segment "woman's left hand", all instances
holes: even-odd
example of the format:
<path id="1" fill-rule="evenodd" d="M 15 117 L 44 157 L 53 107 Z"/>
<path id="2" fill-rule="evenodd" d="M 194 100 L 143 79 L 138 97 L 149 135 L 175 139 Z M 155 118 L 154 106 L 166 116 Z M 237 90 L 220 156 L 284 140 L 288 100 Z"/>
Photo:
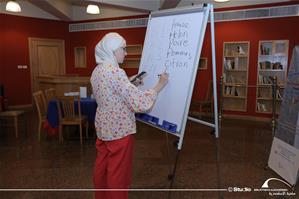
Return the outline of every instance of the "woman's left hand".
<path id="1" fill-rule="evenodd" d="M 143 84 L 143 83 L 142 79 L 136 78 L 137 79 L 133 82 L 130 82 L 136 86 L 139 86 Z M 130 81 L 134 79 L 138 74 L 134 75 L 129 78 Z"/>

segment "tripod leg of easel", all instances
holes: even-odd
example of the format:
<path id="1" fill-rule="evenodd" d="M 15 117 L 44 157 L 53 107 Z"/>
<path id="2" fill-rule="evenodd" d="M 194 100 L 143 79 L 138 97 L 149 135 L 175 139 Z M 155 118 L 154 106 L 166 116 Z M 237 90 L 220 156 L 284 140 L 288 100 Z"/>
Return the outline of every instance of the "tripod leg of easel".
<path id="1" fill-rule="evenodd" d="M 178 161 L 179 157 L 179 154 L 180 150 L 177 150 L 177 152 L 174 166 L 173 171 L 171 178 L 170 186 L 169 189 L 172 189 L 175 178 L 175 175 Z M 169 190 L 168 195 L 168 199 L 172 198 L 171 197 L 171 190 Z"/>
<path id="2" fill-rule="evenodd" d="M 169 142 L 168 133 L 165 133 L 166 138 L 167 152 L 167 159 L 169 172 L 168 176 L 168 180 L 171 180 L 172 176 L 171 172 L 172 172 L 170 160 L 170 155 Z"/>
<path id="3" fill-rule="evenodd" d="M 215 154 L 216 152 L 216 157 L 217 173 L 217 188 L 220 189 L 221 189 L 221 179 L 220 168 L 221 168 L 219 164 L 220 164 L 220 142 L 219 138 L 215 138 L 215 143 L 216 147 Z M 218 197 L 219 199 L 223 199 L 222 193 L 219 191 L 218 193 Z"/>

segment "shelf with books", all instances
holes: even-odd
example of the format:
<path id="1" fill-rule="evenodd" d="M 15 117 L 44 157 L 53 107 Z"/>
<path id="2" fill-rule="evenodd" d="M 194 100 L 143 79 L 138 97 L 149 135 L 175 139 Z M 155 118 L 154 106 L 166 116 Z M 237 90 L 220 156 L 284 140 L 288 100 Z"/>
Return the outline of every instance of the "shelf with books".
<path id="1" fill-rule="evenodd" d="M 119 65 L 123 68 L 139 68 L 140 62 L 140 58 L 126 58 L 122 64 Z"/>
<path id="2" fill-rule="evenodd" d="M 277 79 L 277 84 L 279 88 L 276 92 L 276 113 L 279 113 L 281 103 L 283 94 L 284 86 L 286 81 L 287 73 L 288 56 L 289 40 L 267 40 L 265 41 L 259 41 L 259 49 L 257 69 L 257 79 L 256 108 L 256 112 L 261 113 L 272 113 L 272 102 L 273 98 L 272 91 L 272 86 L 275 76 Z"/>
<path id="3" fill-rule="evenodd" d="M 136 44 L 132 45 L 127 45 L 126 47 L 127 55 L 141 55 L 142 53 L 142 45 L 140 44 Z"/>
<path id="4" fill-rule="evenodd" d="M 257 103 L 257 111 L 260 113 L 266 113 L 271 114 L 272 112 L 272 99 L 259 99 Z M 276 105 L 276 113 L 278 114 L 280 110 L 280 103 L 277 102 L 281 102 L 281 100 L 277 100 Z"/>
<path id="5" fill-rule="evenodd" d="M 243 99 L 247 98 L 244 96 L 235 96 L 229 95 L 225 95 L 222 97 L 230 98 Z"/>
<path id="6" fill-rule="evenodd" d="M 249 50 L 249 41 L 241 41 L 239 42 L 224 42 L 223 53 L 223 87 L 222 91 L 223 95 L 223 110 L 243 111 L 247 111 L 247 94 L 248 72 Z"/>
<path id="7" fill-rule="evenodd" d="M 223 85 L 228 86 L 242 87 L 246 87 L 248 85 L 244 83 L 238 83 L 224 82 Z"/>
<path id="8" fill-rule="evenodd" d="M 243 86 L 236 86 L 232 84 L 224 84 L 223 91 L 223 96 L 225 97 L 229 96 L 240 97 L 246 98 L 246 93 L 247 87 Z"/>
<path id="9" fill-rule="evenodd" d="M 247 70 L 243 69 L 226 69 L 227 72 L 247 72 Z"/>
<path id="10" fill-rule="evenodd" d="M 123 68 L 139 68 L 141 58 L 142 50 L 142 45 L 140 44 L 135 44 L 131 45 L 127 45 L 126 48 L 127 56 L 125 58 L 123 63 L 119 65 Z"/>

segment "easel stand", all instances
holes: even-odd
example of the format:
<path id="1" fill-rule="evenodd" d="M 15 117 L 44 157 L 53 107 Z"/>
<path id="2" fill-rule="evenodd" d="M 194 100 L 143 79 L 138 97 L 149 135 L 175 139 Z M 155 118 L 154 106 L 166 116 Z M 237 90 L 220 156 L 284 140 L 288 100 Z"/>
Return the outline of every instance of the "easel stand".
<path id="1" fill-rule="evenodd" d="M 204 4 L 203 7 L 207 9 L 208 13 L 207 17 L 210 17 L 211 38 L 212 54 L 212 65 L 213 85 L 214 107 L 214 123 L 211 123 L 201 120 L 187 116 L 188 112 L 189 111 L 186 111 L 186 115 L 183 127 L 181 133 L 184 135 L 186 124 L 186 120 L 188 119 L 194 122 L 207 126 L 211 127 L 214 129 L 215 141 L 215 149 L 217 166 L 218 188 L 221 188 L 220 173 L 219 161 L 220 157 L 219 148 L 219 127 L 218 114 L 217 95 L 217 91 L 216 70 L 216 60 L 215 47 L 214 20 L 213 5 L 208 4 Z M 181 147 L 182 149 L 183 136 L 182 136 L 177 145 L 177 148 L 175 161 L 173 169 L 171 174 L 168 175 L 168 179 L 170 180 L 170 184 L 169 189 L 173 189 L 173 184 L 174 184 L 177 165 L 179 158 Z M 172 198 L 171 197 L 171 190 L 168 193 L 168 199 Z M 219 192 L 219 198 L 224 198 L 221 196 L 221 192 Z M 190 94 L 189 101 L 189 105 L 191 101 L 191 96 Z"/>

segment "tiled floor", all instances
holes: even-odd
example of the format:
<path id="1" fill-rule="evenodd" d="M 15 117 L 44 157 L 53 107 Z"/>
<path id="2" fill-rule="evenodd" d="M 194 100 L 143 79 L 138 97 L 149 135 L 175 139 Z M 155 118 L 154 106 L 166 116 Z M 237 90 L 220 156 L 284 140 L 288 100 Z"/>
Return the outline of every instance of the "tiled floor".
<path id="1" fill-rule="evenodd" d="M 173 188 L 186 190 L 168 192 L 163 190 L 159 191 L 132 191 L 128 194 L 130 199 L 156 199 L 161 198 L 182 199 L 205 198 L 209 199 L 228 198 L 236 199 L 243 198 L 299 198 L 298 185 L 295 190 L 296 196 L 269 196 L 268 192 L 231 193 L 226 191 L 193 191 L 185 189 L 226 189 L 230 187 L 239 187 L 260 188 L 266 179 L 279 176 L 270 169 L 265 170 L 272 141 L 271 128 L 270 124 L 266 123 L 232 120 L 224 119 L 220 139 L 215 139 L 211 134 L 211 129 L 193 122 L 188 122 L 185 134 L 183 147 L 179 154 L 179 159 Z M 37 119 L 34 113 L 30 112 L 26 114 L 27 129 L 20 132 L 20 139 L 16 140 L 11 129 L 1 129 L 0 138 L 0 189 L 29 189 L 33 188 L 48 189 L 92 189 L 92 173 L 95 156 L 94 139 L 84 140 L 84 145 L 80 146 L 79 138 L 75 133 L 71 133 L 69 138 L 63 144 L 59 144 L 57 137 L 44 137 L 40 143 L 37 140 Z M 138 122 L 138 132 L 136 136 L 132 184 L 132 189 L 169 189 L 168 175 L 175 161 L 176 150 L 173 144 L 177 138 L 169 134 L 169 150 L 170 158 L 168 158 L 166 139 L 166 135 L 158 130 Z M 93 193 L 88 191 L 26 191 L 17 190 L 9 192 L 0 191 L 0 198 L 34 199 L 45 198 L 93 198 Z M 280 183 L 274 182 L 270 184 L 275 188 L 288 188 Z"/>

